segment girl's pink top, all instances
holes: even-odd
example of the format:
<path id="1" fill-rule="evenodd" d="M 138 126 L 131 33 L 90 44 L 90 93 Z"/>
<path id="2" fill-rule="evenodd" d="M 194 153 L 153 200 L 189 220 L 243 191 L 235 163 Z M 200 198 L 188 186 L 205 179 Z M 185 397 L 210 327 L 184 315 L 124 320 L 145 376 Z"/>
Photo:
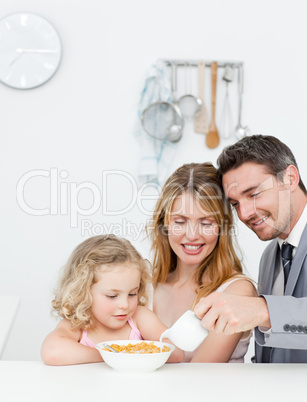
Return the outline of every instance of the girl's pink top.
<path id="1" fill-rule="evenodd" d="M 132 318 L 131 317 L 128 321 L 129 326 L 130 324 L 131 330 L 129 337 L 129 340 L 143 340 L 143 339 L 140 332 L 133 322 Z M 84 329 L 82 335 L 82 337 L 80 341 L 80 344 L 90 347 L 95 348 L 95 344 L 88 338 L 86 329 Z"/>

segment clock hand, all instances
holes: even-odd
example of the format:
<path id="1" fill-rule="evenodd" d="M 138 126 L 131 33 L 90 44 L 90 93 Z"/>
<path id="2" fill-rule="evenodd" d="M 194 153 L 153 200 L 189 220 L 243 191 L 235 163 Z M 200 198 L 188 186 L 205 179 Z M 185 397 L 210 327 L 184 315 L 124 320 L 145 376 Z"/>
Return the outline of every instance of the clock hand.
<path id="1" fill-rule="evenodd" d="M 17 48 L 16 51 L 16 53 L 18 53 L 17 57 L 16 57 L 11 61 L 10 66 L 12 66 L 22 55 L 27 53 L 29 54 L 34 53 L 34 54 L 38 53 L 43 54 L 54 54 L 58 52 L 58 50 L 48 49 L 40 49 L 24 48 L 26 49 L 21 48 Z"/>
<path id="2" fill-rule="evenodd" d="M 21 48 L 17 48 L 16 51 L 16 53 L 22 54 L 27 53 L 40 53 L 51 54 L 58 53 L 58 50 L 48 49 L 37 49 L 27 48 L 25 49 Z"/>
<path id="3" fill-rule="evenodd" d="M 16 57 L 11 61 L 9 65 L 10 67 L 21 57 L 23 53 L 21 53 L 16 56 L 18 57 Z"/>

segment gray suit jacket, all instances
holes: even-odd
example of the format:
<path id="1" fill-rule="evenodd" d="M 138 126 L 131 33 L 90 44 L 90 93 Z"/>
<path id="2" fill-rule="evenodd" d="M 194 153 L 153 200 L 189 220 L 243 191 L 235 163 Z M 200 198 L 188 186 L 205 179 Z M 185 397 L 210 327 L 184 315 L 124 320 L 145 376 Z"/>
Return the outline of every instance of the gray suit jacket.
<path id="1" fill-rule="evenodd" d="M 259 284 L 259 293 L 265 297 L 267 303 L 271 321 L 271 334 L 265 343 L 264 334 L 257 328 L 255 330 L 256 350 L 256 362 L 287 363 L 307 363 L 307 257 L 307 226 L 306 226 L 295 254 L 292 264 L 286 287 L 284 296 L 272 296 L 271 293 L 276 256 L 279 252 L 279 247 L 276 239 L 272 241 L 264 251 L 260 264 L 258 284 Z"/>

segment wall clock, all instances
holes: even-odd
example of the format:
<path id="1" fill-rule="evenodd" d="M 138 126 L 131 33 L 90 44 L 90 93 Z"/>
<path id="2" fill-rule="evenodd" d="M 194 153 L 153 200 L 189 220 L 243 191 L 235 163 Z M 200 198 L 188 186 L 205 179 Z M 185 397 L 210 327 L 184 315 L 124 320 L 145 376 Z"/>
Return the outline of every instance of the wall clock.
<path id="1" fill-rule="evenodd" d="M 32 13 L 23 12 L 8 15 L 0 20 L 0 81 L 5 84 L 13 88 L 22 89 L 28 89 L 37 87 L 48 81 L 55 73 L 60 65 L 62 54 L 62 47 L 60 38 L 56 30 L 47 20 L 40 16 Z"/>

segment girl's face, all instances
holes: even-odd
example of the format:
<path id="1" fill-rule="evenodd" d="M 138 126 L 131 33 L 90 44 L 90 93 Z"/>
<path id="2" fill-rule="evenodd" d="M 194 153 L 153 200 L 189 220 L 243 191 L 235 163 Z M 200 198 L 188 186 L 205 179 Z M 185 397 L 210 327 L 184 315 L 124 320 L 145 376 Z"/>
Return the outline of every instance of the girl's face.
<path id="1" fill-rule="evenodd" d="M 138 291 L 140 284 L 141 275 L 138 269 L 131 263 L 126 263 L 124 264 L 111 264 L 111 270 L 104 272 L 102 268 L 98 282 L 93 285 L 91 289 L 92 299 L 92 303 L 91 310 L 93 315 L 97 322 L 109 328 L 114 329 L 122 328 L 135 312 L 138 304 Z"/>
<path id="2" fill-rule="evenodd" d="M 215 219 L 203 210 L 193 196 L 189 192 L 185 192 L 177 197 L 173 203 L 168 230 L 168 237 L 171 248 L 177 256 L 177 264 L 197 268 L 200 264 L 214 249 L 217 243 L 219 234 L 219 227 Z"/>

